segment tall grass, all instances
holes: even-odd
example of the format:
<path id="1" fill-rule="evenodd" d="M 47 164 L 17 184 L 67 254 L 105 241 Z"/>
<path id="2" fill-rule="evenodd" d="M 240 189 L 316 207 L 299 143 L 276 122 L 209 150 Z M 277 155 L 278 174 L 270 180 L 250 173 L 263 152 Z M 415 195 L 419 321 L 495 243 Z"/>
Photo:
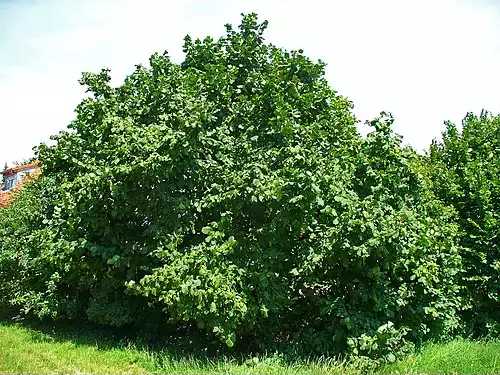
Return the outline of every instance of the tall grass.
<path id="1" fill-rule="evenodd" d="M 280 355 L 272 354 L 249 358 L 223 355 L 213 357 L 205 356 L 201 353 L 181 354 L 172 348 L 161 348 L 153 349 L 141 343 L 112 337 L 93 331 L 73 331 L 67 328 L 56 328 L 52 331 L 8 323 L 0 324 L 0 373 L 19 374 L 25 373 L 36 374 L 80 374 L 84 373 L 101 374 L 269 374 L 363 374 L 371 373 L 390 374 L 500 374 L 500 340 L 478 341 L 457 340 L 442 344 L 435 343 L 426 345 L 418 352 L 399 362 L 377 368 L 368 368 L 364 362 L 347 361 L 333 358 L 296 358 L 291 360 Z"/>
<path id="2" fill-rule="evenodd" d="M 385 373 L 424 374 L 500 374 L 500 340 L 483 340 L 479 341 L 461 340 L 455 340 L 445 343 L 430 343 L 423 347 L 420 351 L 397 363 L 378 370 Z"/>

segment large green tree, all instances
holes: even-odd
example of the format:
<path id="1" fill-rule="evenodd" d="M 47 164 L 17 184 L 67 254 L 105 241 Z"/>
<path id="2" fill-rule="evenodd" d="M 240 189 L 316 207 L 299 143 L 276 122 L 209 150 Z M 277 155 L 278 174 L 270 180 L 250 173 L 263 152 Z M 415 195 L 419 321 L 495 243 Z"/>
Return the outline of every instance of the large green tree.
<path id="1" fill-rule="evenodd" d="M 124 281 L 137 293 L 146 297 L 173 320 L 196 320 L 200 327 L 206 327 L 231 345 L 239 328 L 252 326 L 265 319 L 280 319 L 280 313 L 293 303 L 290 270 L 297 270 L 299 258 L 309 251 L 311 245 L 306 239 L 317 223 L 320 212 L 334 197 L 347 189 L 354 166 L 353 159 L 358 142 L 351 103 L 331 90 L 324 78 L 324 64 L 311 61 L 299 51 L 287 52 L 262 41 L 266 23 L 258 24 L 255 15 L 245 16 L 238 32 L 227 25 L 227 35 L 217 41 L 210 38 L 194 41 L 187 37 L 185 44 L 186 58 L 181 65 L 173 64 L 167 55 L 152 55 L 149 68 L 140 67 L 118 88 L 109 87 L 109 73 L 85 74 L 82 81 L 94 96 L 80 103 L 71 131 L 57 135 L 57 146 L 40 148 L 45 174 L 57 174 L 65 190 L 61 204 L 67 223 L 63 236 L 70 241 L 82 241 L 91 272 L 98 275 L 92 287 L 89 311 L 97 321 L 110 322 L 118 318 L 107 314 L 123 311 L 92 307 L 123 302 Z"/>

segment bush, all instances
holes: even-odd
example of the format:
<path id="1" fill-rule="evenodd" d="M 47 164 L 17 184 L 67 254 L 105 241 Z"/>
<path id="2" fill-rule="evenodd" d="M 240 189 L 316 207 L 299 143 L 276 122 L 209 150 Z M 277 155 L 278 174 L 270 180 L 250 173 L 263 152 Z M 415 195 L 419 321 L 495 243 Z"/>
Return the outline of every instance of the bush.
<path id="1" fill-rule="evenodd" d="M 263 43 L 262 33 L 267 25 L 257 23 L 254 14 L 244 18 L 238 32 L 227 26 L 227 36 L 215 42 L 210 38 L 194 42 L 186 37 L 184 64 L 176 65 L 166 56 L 153 55 L 150 60 L 151 68 L 140 67 L 118 88 L 108 87 L 109 73 L 85 74 L 82 81 L 94 95 L 80 104 L 70 132 L 59 134 L 57 147 L 40 147 L 40 156 L 46 175 L 57 175 L 63 189 L 61 208 L 65 225 L 60 234 L 68 243 L 75 244 L 73 262 L 89 292 L 89 317 L 100 322 L 122 324 L 118 316 L 140 317 L 129 311 L 130 303 L 123 299 L 126 281 L 129 291 L 143 297 L 156 309 L 162 309 L 173 322 L 194 320 L 202 328 L 214 333 L 231 347 L 237 335 L 269 325 L 263 322 L 281 319 L 281 313 L 292 307 L 294 290 L 292 270 L 296 271 L 298 258 L 311 247 L 306 238 L 320 211 L 333 196 L 348 186 L 354 151 L 358 141 L 350 103 L 329 88 L 324 77 L 324 64 L 311 62 L 299 51 L 290 53 Z M 96 297 L 99 309 L 91 307 Z"/>
<path id="2" fill-rule="evenodd" d="M 294 310 L 288 320 L 301 322 L 294 328 L 302 333 L 301 340 L 311 339 L 316 350 L 323 351 L 336 347 L 346 348 L 347 341 L 375 335 L 380 326 L 393 322 L 397 329 L 409 328 L 411 335 L 405 337 L 417 342 L 433 337 L 445 337 L 453 333 L 459 323 L 455 312 L 460 305 L 458 280 L 462 260 L 454 243 L 458 228 L 449 222 L 451 211 L 432 198 L 429 186 L 420 173 L 422 166 L 417 154 L 411 149 L 401 147 L 401 139 L 391 132 L 392 117 L 384 116 L 371 122 L 375 130 L 362 140 L 358 155 L 357 166 L 349 188 L 341 195 L 333 195 L 322 213 L 316 234 L 317 240 L 311 245 L 309 254 L 301 259 L 299 290 L 304 296 L 298 312 Z"/>
<path id="3" fill-rule="evenodd" d="M 23 313 L 32 313 L 40 317 L 49 316 L 56 317 L 57 306 L 59 297 L 54 288 L 58 280 L 57 268 L 52 258 L 60 249 L 54 247 L 54 239 L 53 232 L 48 227 L 46 218 L 50 215 L 52 210 L 50 193 L 55 193 L 49 178 L 43 178 L 30 183 L 26 184 L 22 190 L 16 192 L 15 199 L 8 208 L 0 208 L 0 302 L 5 306 L 19 307 Z"/>
<path id="4" fill-rule="evenodd" d="M 404 326 L 398 330 L 394 328 L 393 322 L 388 322 L 377 329 L 375 336 L 368 336 L 365 334 L 358 338 L 350 338 L 348 341 L 350 355 L 356 358 L 366 358 L 382 362 L 394 362 L 397 358 L 401 358 L 410 354 L 414 349 L 414 344 L 405 338 L 409 332 Z"/>
<path id="5" fill-rule="evenodd" d="M 462 314 L 463 319 L 468 328 L 468 332 L 477 335 L 491 334 L 498 335 L 500 331 L 500 245 L 500 116 L 493 116 L 484 110 L 479 117 L 469 113 L 462 122 L 461 133 L 454 124 L 448 122 L 441 142 L 436 141 L 432 144 L 428 158 L 433 186 L 436 196 L 446 204 L 451 205 L 456 211 L 456 221 L 460 227 L 461 238 L 460 243 L 462 249 L 461 254 L 464 264 L 464 275 L 463 279 L 465 305 Z"/>
<path id="6" fill-rule="evenodd" d="M 209 337 L 215 336 L 229 346 L 250 341 L 264 348 L 285 347 L 315 353 L 353 352 L 389 359 L 406 351 L 411 342 L 449 335 L 458 327 L 457 311 L 461 302 L 457 282 L 462 264 L 456 245 L 457 225 L 450 220 L 453 210 L 434 199 L 421 158 L 410 148 L 405 148 L 391 130 L 392 118 L 384 114 L 370 123 L 375 130 L 364 139 L 357 134 L 351 103 L 331 89 L 324 78 L 324 63 L 310 61 L 300 50 L 289 52 L 263 42 L 266 23 L 258 24 L 255 14 L 245 15 L 238 31 L 227 25 L 227 35 L 219 39 L 185 40 L 186 59 L 177 65 L 166 55 L 152 55 L 149 68 L 140 66 L 118 87 L 111 87 L 109 71 L 83 74 L 82 82 L 92 94 L 77 107 L 77 116 L 66 131 L 55 136 L 56 146 L 41 145 L 38 150 L 45 177 L 24 192 L 2 218 L 12 238 L 0 243 L 7 290 L 24 297 L 7 301 L 39 315 L 76 317 L 81 310 L 87 319 L 103 324 L 119 326 L 142 324 L 148 319 L 180 325 L 195 325 Z M 15 261 L 18 253 L 26 259 L 26 264 Z M 34 199 L 40 193 L 48 202 Z M 25 212 L 35 212 L 32 221 Z"/>

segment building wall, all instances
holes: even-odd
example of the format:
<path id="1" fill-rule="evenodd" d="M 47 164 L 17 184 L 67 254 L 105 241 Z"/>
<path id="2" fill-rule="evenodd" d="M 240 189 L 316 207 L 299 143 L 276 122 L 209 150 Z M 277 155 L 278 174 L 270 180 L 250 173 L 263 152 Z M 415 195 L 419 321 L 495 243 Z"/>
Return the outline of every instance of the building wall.
<path id="1" fill-rule="evenodd" d="M 30 166 L 26 168 L 22 168 L 20 171 L 16 171 L 8 170 L 10 174 L 7 174 L 3 175 L 2 182 L 3 187 L 2 189 L 3 191 L 7 191 L 11 189 L 19 183 L 24 177 L 27 173 L 31 173 L 35 171 L 36 170 L 36 166 Z"/>
<path id="2" fill-rule="evenodd" d="M 26 165 L 19 166 L 5 170 L 1 173 L 2 177 L 0 180 L 0 207 L 8 207 L 14 198 L 15 200 L 16 191 L 22 189 L 23 184 L 37 178 L 41 174 L 41 170 L 37 167 L 39 163 L 36 161 Z M 6 186 L 3 182 L 7 182 Z"/>

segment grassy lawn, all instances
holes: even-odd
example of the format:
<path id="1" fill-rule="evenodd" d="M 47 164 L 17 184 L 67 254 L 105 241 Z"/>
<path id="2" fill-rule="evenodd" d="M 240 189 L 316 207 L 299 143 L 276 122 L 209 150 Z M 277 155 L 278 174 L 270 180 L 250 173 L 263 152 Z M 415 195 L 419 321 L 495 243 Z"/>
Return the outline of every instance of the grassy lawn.
<path id="1" fill-rule="evenodd" d="M 419 353 L 409 357 L 404 360 L 379 370 L 386 373 L 424 374 L 500 374 L 500 340 L 492 341 L 478 341 L 457 340 L 442 344 L 427 344 Z"/>
<path id="2" fill-rule="evenodd" d="M 142 374 L 151 373 L 174 374 L 349 374 L 367 373 L 354 364 L 329 359 L 301 360 L 291 363 L 278 356 L 270 356 L 252 359 L 221 357 L 213 359 L 204 359 L 200 356 L 183 356 L 164 349 L 152 350 L 132 344 L 128 341 L 102 337 L 91 333 L 65 334 L 10 324 L 0 324 L 0 373 L 19 374 L 23 373 L 40 374 L 80 374 L 84 373 L 103 374 Z M 461 340 L 443 344 L 429 344 L 418 353 L 400 362 L 378 369 L 376 373 L 448 374 L 491 374 L 500 373 L 500 341 L 474 342 Z"/>

